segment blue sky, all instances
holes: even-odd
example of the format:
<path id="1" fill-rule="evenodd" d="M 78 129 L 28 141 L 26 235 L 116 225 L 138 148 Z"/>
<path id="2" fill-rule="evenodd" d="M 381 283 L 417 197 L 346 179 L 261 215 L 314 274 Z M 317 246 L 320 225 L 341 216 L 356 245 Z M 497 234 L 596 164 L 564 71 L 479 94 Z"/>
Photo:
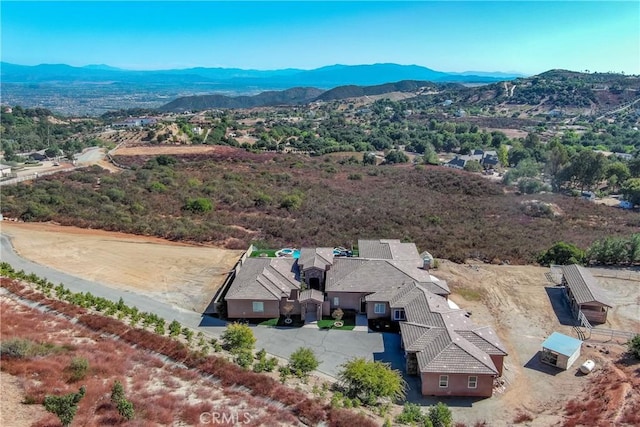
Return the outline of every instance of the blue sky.
<path id="1" fill-rule="evenodd" d="M 483 1 L 341 2 L 267 2 L 192 2 L 146 1 L 42 2 L 1 0 L 0 4 L 1 18 L 1 60 L 8 62 L 30 65 L 45 63 L 66 63 L 71 65 L 104 64 L 131 69 L 163 69 L 201 66 L 263 69 L 296 68 L 308 69 L 335 64 L 365 64 L 385 62 L 420 65 L 442 71 L 514 71 L 533 74 L 555 68 L 640 74 L 640 2 L 512 1 L 488 2 Z"/>

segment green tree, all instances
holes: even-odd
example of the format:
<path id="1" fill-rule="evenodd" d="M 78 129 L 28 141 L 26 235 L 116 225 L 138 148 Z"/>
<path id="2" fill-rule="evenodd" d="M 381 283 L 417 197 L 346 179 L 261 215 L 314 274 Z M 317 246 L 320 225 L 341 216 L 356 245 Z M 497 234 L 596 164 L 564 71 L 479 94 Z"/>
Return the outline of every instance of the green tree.
<path id="1" fill-rule="evenodd" d="M 640 334 L 636 334 L 628 343 L 628 350 L 631 355 L 638 359 L 640 359 Z"/>
<path id="2" fill-rule="evenodd" d="M 239 323 L 230 324 L 222 335 L 221 338 L 226 349 L 233 353 L 239 353 L 244 350 L 249 352 L 253 350 L 256 340 L 251 328 L 247 325 Z"/>
<path id="3" fill-rule="evenodd" d="M 77 393 L 71 393 L 66 395 L 60 396 L 49 395 L 45 397 L 43 404 L 46 410 L 56 415 L 62 424 L 65 427 L 70 425 L 77 412 L 79 402 L 84 396 L 86 392 L 86 388 L 82 386 Z"/>
<path id="4" fill-rule="evenodd" d="M 368 361 L 363 358 L 355 358 L 343 364 L 338 376 L 341 385 L 345 388 L 347 395 L 353 398 L 357 398 L 370 404 L 375 404 L 378 400 L 383 398 L 394 399 L 400 399 L 405 396 L 406 384 L 400 372 L 391 368 L 389 364 L 377 361 Z"/>
<path id="5" fill-rule="evenodd" d="M 292 372 L 297 376 L 301 378 L 306 377 L 311 372 L 317 368 L 320 362 L 319 362 L 314 353 L 310 348 L 301 347 L 293 353 L 291 355 L 289 359 L 289 366 Z"/>
<path id="6" fill-rule="evenodd" d="M 408 162 L 409 158 L 408 157 L 404 152 L 397 150 L 390 150 L 385 157 L 385 163 L 388 164 L 404 163 Z"/>
<path id="7" fill-rule="evenodd" d="M 111 391 L 111 401 L 115 403 L 125 398 L 124 388 L 122 384 L 119 380 L 116 380 L 113 385 Z"/>
<path id="8" fill-rule="evenodd" d="M 433 427 L 451 427 L 453 423 L 453 420 L 451 411 L 446 404 L 439 402 L 434 406 L 430 407 L 428 414 L 429 419 Z"/>
<path id="9" fill-rule="evenodd" d="M 508 150 L 506 146 L 504 145 L 500 145 L 497 150 L 497 156 L 500 163 L 503 167 L 508 167 L 509 163 L 508 156 Z"/>
<path id="10" fill-rule="evenodd" d="M 552 247 L 540 254 L 538 258 L 539 263 L 547 266 L 553 264 L 559 265 L 580 264 L 582 263 L 585 257 L 585 252 L 573 244 L 562 242 L 557 242 Z"/>
<path id="11" fill-rule="evenodd" d="M 621 187 L 621 191 L 625 199 L 634 205 L 640 204 L 640 178 L 631 178 L 624 182 Z"/>
<path id="12" fill-rule="evenodd" d="M 464 169 L 465 171 L 474 172 L 480 172 L 482 169 L 482 167 L 478 160 L 470 160 L 465 163 Z"/>
<path id="13" fill-rule="evenodd" d="M 125 399 L 120 399 L 117 404 L 117 409 L 120 415 L 127 420 L 131 420 L 135 417 L 135 412 L 133 403 Z"/>

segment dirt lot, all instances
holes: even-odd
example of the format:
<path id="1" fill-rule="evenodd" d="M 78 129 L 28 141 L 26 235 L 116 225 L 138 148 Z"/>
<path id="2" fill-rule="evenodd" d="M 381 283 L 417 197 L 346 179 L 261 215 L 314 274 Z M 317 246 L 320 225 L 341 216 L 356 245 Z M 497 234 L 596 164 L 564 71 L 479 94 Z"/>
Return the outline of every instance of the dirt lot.
<path id="1" fill-rule="evenodd" d="M 569 323 L 571 319 L 563 309 L 559 291 L 545 276 L 547 268 L 528 266 L 504 266 L 480 264 L 461 265 L 445 261 L 432 274 L 448 281 L 453 293 L 451 299 L 461 307 L 472 313 L 472 319 L 479 325 L 493 325 L 510 353 L 505 360 L 504 388 L 496 392 L 493 398 L 475 402 L 470 408 L 468 400 L 453 399 L 447 403 L 454 407 L 455 419 L 471 425 L 477 421 L 485 420 L 492 426 L 511 425 L 519 412 L 530 414 L 534 420 L 527 425 L 546 426 L 561 424 L 564 405 L 589 383 L 592 376 L 581 376 L 576 374 L 578 367 L 588 358 L 596 362 L 598 369 L 610 368 L 624 348 L 621 341 L 601 341 L 609 339 L 594 335 L 583 348 L 580 358 L 568 371 L 560 371 L 540 364 L 537 359 L 541 343 L 554 331 L 576 337 Z M 640 333 L 640 272 L 592 269 L 592 274 L 598 278 L 606 294 L 617 305 L 609 314 L 609 323 L 602 327 L 627 330 Z M 557 303 L 554 311 L 551 298 Z M 609 354 L 602 353 L 603 348 L 609 350 Z"/>
<path id="2" fill-rule="evenodd" d="M 114 155 L 123 156 L 155 155 L 176 155 L 199 154 L 205 154 L 216 153 L 219 151 L 219 147 L 215 146 L 201 145 L 163 145 L 161 146 L 135 146 L 127 147 L 129 146 L 122 147 L 113 153 Z"/>
<path id="3" fill-rule="evenodd" d="M 234 266 L 242 251 L 175 243 L 156 238 L 46 224 L 19 223 L 5 221 L 1 223 L 2 233 L 11 237 L 14 247 L 21 256 L 39 263 L 88 280 L 92 280 L 125 289 L 134 290 L 191 310 L 202 311 L 226 277 L 227 272 Z"/>

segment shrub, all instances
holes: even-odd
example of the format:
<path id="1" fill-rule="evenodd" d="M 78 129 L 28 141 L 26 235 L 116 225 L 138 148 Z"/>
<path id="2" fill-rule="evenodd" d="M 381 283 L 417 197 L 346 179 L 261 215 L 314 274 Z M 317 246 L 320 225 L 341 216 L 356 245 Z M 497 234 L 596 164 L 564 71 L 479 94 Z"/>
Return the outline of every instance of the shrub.
<path id="1" fill-rule="evenodd" d="M 368 404 L 375 404 L 378 399 L 383 398 L 399 399 L 405 396 L 406 383 L 400 372 L 391 368 L 389 364 L 377 361 L 368 361 L 363 358 L 355 358 L 342 365 L 342 369 L 339 373 L 339 381 L 346 390 L 348 396 L 361 398 Z"/>
<path id="2" fill-rule="evenodd" d="M 235 352 L 235 356 L 234 361 L 243 368 L 246 369 L 250 367 L 253 360 L 253 355 L 250 349 L 242 349 Z"/>
<path id="3" fill-rule="evenodd" d="M 221 338 L 226 349 L 233 353 L 237 353 L 243 350 L 253 350 L 256 340 L 249 326 L 238 323 L 233 323 L 228 326 Z"/>
<path id="4" fill-rule="evenodd" d="M 113 387 L 112 385 L 111 397 L 111 401 L 115 403 L 123 399 L 125 399 L 124 388 L 122 384 L 119 380 L 115 380 Z"/>
<path id="5" fill-rule="evenodd" d="M 175 337 L 179 336 L 182 329 L 181 324 L 175 320 L 173 320 L 169 325 L 169 334 L 171 337 Z"/>
<path id="6" fill-rule="evenodd" d="M 118 411 L 121 416 L 127 420 L 131 420 L 134 418 L 135 414 L 134 408 L 133 404 L 129 401 L 125 399 L 122 399 L 118 401 L 117 406 Z"/>
<path id="7" fill-rule="evenodd" d="M 435 406 L 430 407 L 428 414 L 428 417 L 433 427 L 451 427 L 452 423 L 453 423 L 451 410 L 449 409 L 447 405 L 439 401 Z"/>
<path id="8" fill-rule="evenodd" d="M 66 427 L 70 425 L 77 412 L 78 404 L 85 394 L 86 390 L 84 386 L 82 386 L 77 393 L 71 393 L 67 395 L 57 396 L 49 395 L 45 397 L 43 404 L 46 410 L 54 414 L 59 418 L 62 425 Z"/>
<path id="9" fill-rule="evenodd" d="M 297 376 L 301 378 L 306 377 L 307 375 L 318 367 L 319 363 L 314 353 L 311 349 L 302 347 L 292 353 L 289 359 L 289 366 L 291 370 Z"/>
<path id="10" fill-rule="evenodd" d="M 408 402 L 404 404 L 402 412 L 396 417 L 396 422 L 403 424 L 423 423 L 426 417 L 426 416 L 422 411 L 419 405 Z"/>
<path id="11" fill-rule="evenodd" d="M 73 382 L 78 381 L 84 379 L 88 372 L 89 368 L 89 363 L 87 359 L 79 357 L 74 357 L 67 368 L 70 373 L 70 381 Z"/>
<path id="12" fill-rule="evenodd" d="M 183 208 L 185 210 L 189 211 L 193 213 L 203 213 L 210 212 L 213 208 L 213 204 L 210 199 L 202 198 L 198 198 L 194 199 L 188 199 Z"/>
<path id="13" fill-rule="evenodd" d="M 640 334 L 636 334 L 628 343 L 628 350 L 631 355 L 638 359 L 640 359 Z"/>
<path id="14" fill-rule="evenodd" d="M 64 350 L 63 348 L 49 343 L 44 343 L 42 344 L 36 343 L 27 339 L 13 338 L 0 343 L 0 354 L 2 358 L 23 358 L 46 355 L 52 353 Z"/>

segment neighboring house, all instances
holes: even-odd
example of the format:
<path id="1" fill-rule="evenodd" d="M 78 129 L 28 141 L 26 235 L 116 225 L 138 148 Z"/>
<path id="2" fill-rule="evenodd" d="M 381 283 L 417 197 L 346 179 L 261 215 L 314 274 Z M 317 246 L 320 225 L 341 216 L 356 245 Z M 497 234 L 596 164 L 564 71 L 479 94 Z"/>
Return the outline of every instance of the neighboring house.
<path id="1" fill-rule="evenodd" d="M 301 248 L 298 258 L 245 258 L 228 289 L 225 298 L 229 318 L 272 318 L 287 314 L 282 308 L 288 304 L 294 305 L 291 314 L 300 314 L 305 321 L 312 321 L 328 315 L 336 308 L 363 314 L 370 320 L 375 319 L 398 322 L 405 352 L 407 374 L 420 375 L 423 395 L 488 397 L 492 394 L 494 379 L 502 374 L 504 357 L 507 353 L 493 329 L 472 324 L 466 311 L 450 307 L 447 298 L 450 292 L 446 282 L 431 275 L 429 269 L 433 258 L 427 252 L 419 254 L 415 244 L 390 240 L 358 240 L 359 257 L 339 256 L 346 252 L 331 248 Z"/>
<path id="2" fill-rule="evenodd" d="M 486 169 L 495 168 L 499 163 L 497 152 L 493 150 L 486 150 L 477 149 L 468 155 L 457 155 L 444 166 L 463 170 L 468 161 L 477 161 Z"/>
<path id="3" fill-rule="evenodd" d="M 130 127 L 138 127 L 143 126 L 152 125 L 157 123 L 157 119 L 150 117 L 143 117 L 141 118 L 128 118 L 120 122 L 113 123 L 113 127 L 119 128 Z"/>
<path id="4" fill-rule="evenodd" d="M 608 299 L 604 294 L 597 281 L 586 268 L 575 264 L 566 266 L 559 266 L 553 267 L 561 270 L 562 276 L 562 283 L 566 288 L 566 292 L 572 312 L 576 317 L 580 310 L 590 323 L 605 323 L 607 319 L 608 309 L 612 307 Z"/>
<path id="5" fill-rule="evenodd" d="M 2 177 L 9 176 L 11 173 L 12 167 L 8 165 L 0 164 L 0 177 Z"/>

